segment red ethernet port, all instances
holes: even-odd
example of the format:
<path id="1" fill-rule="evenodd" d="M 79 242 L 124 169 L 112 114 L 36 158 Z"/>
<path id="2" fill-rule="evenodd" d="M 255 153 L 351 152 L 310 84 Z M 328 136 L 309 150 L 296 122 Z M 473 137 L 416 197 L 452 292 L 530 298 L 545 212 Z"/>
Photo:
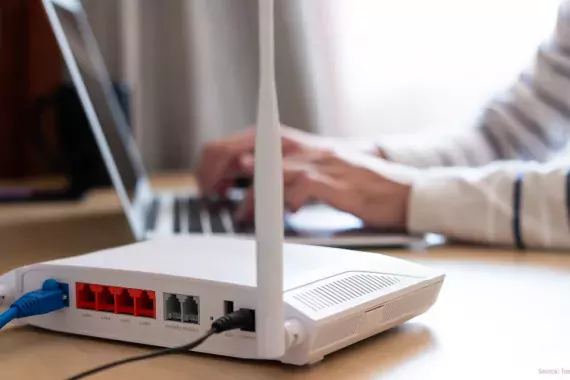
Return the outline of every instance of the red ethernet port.
<path id="1" fill-rule="evenodd" d="M 114 312 L 115 308 L 115 298 L 110 292 L 107 286 L 97 285 L 90 285 L 90 287 L 96 296 L 95 307 L 96 311 L 103 311 Z"/>
<path id="2" fill-rule="evenodd" d="M 127 314 L 134 315 L 134 299 L 129 293 L 126 288 L 118 287 L 109 287 L 109 291 L 115 296 L 115 314 Z"/>
<path id="3" fill-rule="evenodd" d="M 155 296 L 155 291 L 146 291 L 135 289 L 129 289 L 128 291 L 131 296 L 134 300 L 134 316 L 140 316 L 154 318 L 156 317 Z"/>
<path id="4" fill-rule="evenodd" d="M 76 307 L 79 309 L 95 309 L 95 305 L 96 295 L 92 290 L 88 284 L 82 283 L 76 283 Z"/>

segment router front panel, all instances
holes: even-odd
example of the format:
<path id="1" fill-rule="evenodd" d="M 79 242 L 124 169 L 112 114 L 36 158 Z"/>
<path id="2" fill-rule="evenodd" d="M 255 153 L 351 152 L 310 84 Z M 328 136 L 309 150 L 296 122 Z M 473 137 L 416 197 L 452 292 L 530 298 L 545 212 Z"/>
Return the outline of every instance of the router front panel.
<path id="1" fill-rule="evenodd" d="M 433 306 L 440 292 L 444 277 L 436 274 L 423 277 L 411 271 L 415 275 L 406 275 L 399 273 L 391 273 L 390 266 L 370 266 L 369 270 L 359 270 L 342 272 L 285 292 L 285 303 L 307 317 L 312 325 L 308 350 L 309 356 L 302 359 L 309 363 L 321 360 L 327 355 L 357 342 L 401 324 L 424 313 Z M 301 358 L 296 358 L 292 351 L 286 362 L 300 363 Z M 376 255 L 375 258 L 380 259 L 381 255 Z"/>
<path id="2" fill-rule="evenodd" d="M 342 349 L 350 345 L 400 325 L 424 313 L 432 307 L 438 296 L 443 282 L 436 281 L 415 290 L 408 290 L 395 297 L 391 296 L 386 297 L 387 301 L 378 298 L 375 306 L 362 309 L 362 305 L 352 308 L 353 312 L 343 318 L 329 318 L 316 329 L 310 348 L 310 362 L 322 360 L 326 355 Z"/>

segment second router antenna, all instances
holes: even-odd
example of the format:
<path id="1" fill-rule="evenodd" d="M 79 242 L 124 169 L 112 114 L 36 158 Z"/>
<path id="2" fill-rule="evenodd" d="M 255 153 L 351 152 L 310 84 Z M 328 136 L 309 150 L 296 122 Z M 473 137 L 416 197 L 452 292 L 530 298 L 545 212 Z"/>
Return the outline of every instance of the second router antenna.
<path id="1" fill-rule="evenodd" d="M 254 178 L 256 250 L 257 264 L 257 299 L 256 326 L 258 355 L 265 358 L 279 358 L 285 353 L 285 338 L 283 288 L 283 252 L 284 236 L 283 165 L 278 104 L 275 75 L 274 40 L 274 0 L 259 0 L 259 34 L 260 76 L 255 149 L 255 161 Z"/>

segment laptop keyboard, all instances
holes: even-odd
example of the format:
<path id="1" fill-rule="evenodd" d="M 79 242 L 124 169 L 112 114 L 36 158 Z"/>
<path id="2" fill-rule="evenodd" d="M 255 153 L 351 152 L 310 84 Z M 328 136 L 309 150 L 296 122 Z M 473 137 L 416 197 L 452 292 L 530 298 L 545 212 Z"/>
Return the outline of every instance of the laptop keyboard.
<path id="1" fill-rule="evenodd" d="M 221 202 L 217 201 L 206 200 L 204 205 L 209 219 L 211 231 L 214 233 L 222 233 L 231 232 L 233 229 L 233 224 L 232 222 L 234 218 L 229 214 L 233 211 Z M 226 217 L 226 223 L 230 223 L 231 227 L 231 230 L 224 225 L 223 217 Z"/>
<path id="2" fill-rule="evenodd" d="M 179 198 L 175 198 L 174 201 L 174 205 L 173 210 L 174 208 L 173 217 L 173 228 L 174 232 L 178 234 L 180 233 L 182 228 L 181 224 L 181 219 L 183 203 L 183 200 Z"/>
<path id="3" fill-rule="evenodd" d="M 173 232 L 177 234 L 184 233 L 204 233 L 225 234 L 229 233 L 244 234 L 254 234 L 256 225 L 252 222 L 246 222 L 238 221 L 236 217 L 236 212 L 239 205 L 239 201 L 227 199 L 219 200 L 190 197 L 175 197 L 173 200 L 172 224 Z M 152 203 L 147 214 L 147 225 L 149 230 L 153 230 L 157 228 L 157 222 L 161 204 L 161 198 L 155 198 Z M 285 231 L 286 235 L 294 235 L 294 230 L 286 226 Z"/>
<path id="4" fill-rule="evenodd" d="M 188 199 L 188 231 L 191 233 L 202 233 L 203 229 L 201 215 L 201 211 L 202 207 L 200 201 L 196 199 Z"/>

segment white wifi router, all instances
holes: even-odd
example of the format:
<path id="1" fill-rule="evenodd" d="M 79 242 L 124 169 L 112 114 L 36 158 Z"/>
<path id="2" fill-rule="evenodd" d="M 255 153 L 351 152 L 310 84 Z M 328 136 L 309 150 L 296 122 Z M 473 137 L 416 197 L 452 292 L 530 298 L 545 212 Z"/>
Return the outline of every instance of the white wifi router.
<path id="1" fill-rule="evenodd" d="M 236 330 L 213 336 L 194 351 L 238 358 L 273 360 L 296 365 L 304 365 L 322 360 L 326 355 L 403 323 L 427 311 L 435 303 L 444 280 L 444 274 L 410 262 L 379 254 L 283 243 L 283 192 L 277 99 L 274 79 L 273 24 L 273 0 L 260 0 L 260 60 L 261 74 L 256 148 L 255 187 L 256 196 L 255 213 L 257 230 L 255 240 L 227 237 L 177 237 L 149 241 L 75 257 L 30 265 L 7 273 L 0 281 L 16 297 L 40 287 L 45 279 L 54 279 L 69 286 L 69 307 L 50 314 L 18 320 L 22 323 L 61 332 L 164 347 L 174 347 L 193 341 L 207 332 L 213 320 L 240 308 L 255 310 L 256 322 L 252 331 Z M 48 15 L 56 17 L 46 0 Z M 71 72 L 76 81 L 78 73 Z"/>
<path id="2" fill-rule="evenodd" d="M 282 272 L 276 272 L 260 263 L 255 241 L 213 237 L 175 237 L 162 240 L 144 242 L 67 259 L 52 261 L 21 268 L 11 273 L 11 282 L 5 276 L 1 281 L 14 287 L 17 296 L 41 287 L 44 280 L 52 278 L 70 285 L 70 307 L 51 314 L 23 319 L 18 322 L 62 332 L 164 347 L 174 347 L 190 342 L 207 332 L 213 320 L 241 307 L 256 310 L 256 331 L 233 331 L 213 336 L 194 351 L 246 359 L 270 359 L 301 366 L 319 361 L 326 355 L 405 322 L 425 312 L 434 304 L 444 280 L 443 275 L 431 272 L 422 266 L 384 255 L 293 244 L 284 246 Z M 256 263 L 265 276 L 256 276 Z"/>

